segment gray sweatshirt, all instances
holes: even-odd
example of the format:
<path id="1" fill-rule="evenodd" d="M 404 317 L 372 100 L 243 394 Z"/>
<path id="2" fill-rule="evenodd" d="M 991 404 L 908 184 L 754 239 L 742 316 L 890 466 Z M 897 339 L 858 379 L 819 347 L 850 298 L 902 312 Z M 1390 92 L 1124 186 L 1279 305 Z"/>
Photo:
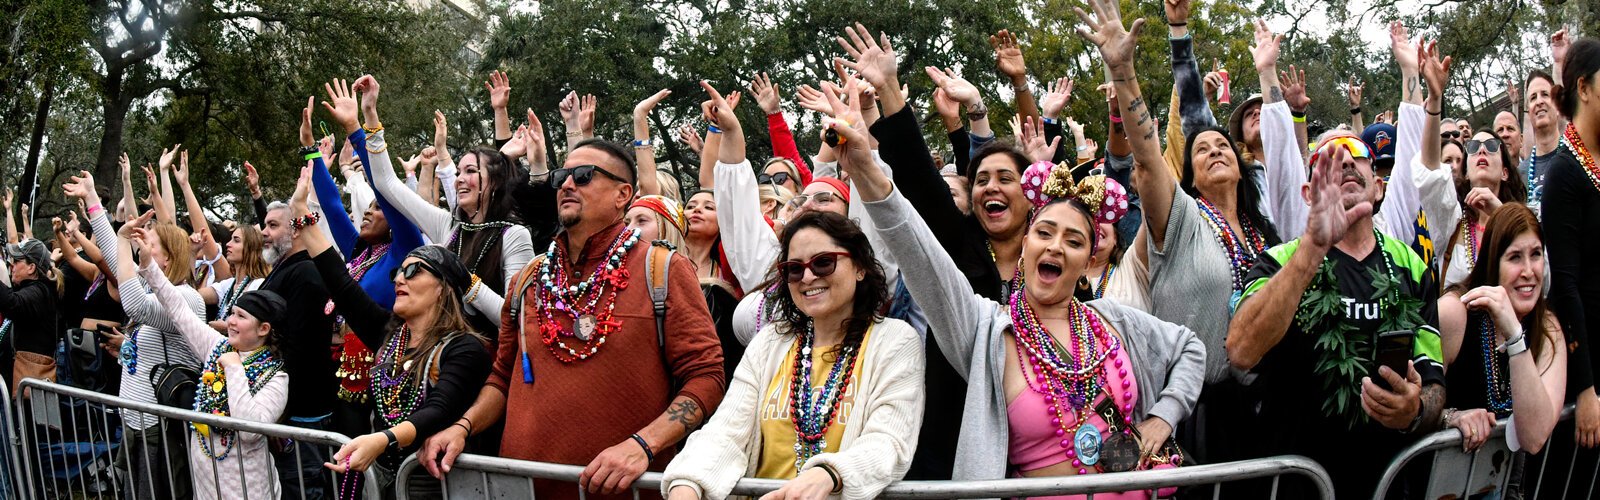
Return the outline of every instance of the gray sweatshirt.
<path id="1" fill-rule="evenodd" d="M 913 298 L 927 313 L 931 332 L 950 362 L 969 383 L 953 476 L 958 480 L 996 479 L 1007 477 L 1009 444 L 1008 402 L 1004 390 L 1005 348 L 1002 340 L 1011 328 L 1008 306 L 971 293 L 965 278 L 908 201 L 896 189 L 886 200 L 864 203 L 886 247 L 904 269 L 917 271 L 901 274 Z M 1139 396 L 1132 416 L 1137 423 L 1151 416 L 1160 417 L 1175 428 L 1192 411 L 1204 383 L 1205 346 L 1193 332 L 1105 298 L 1087 303 L 1118 332 L 1131 359 Z"/>

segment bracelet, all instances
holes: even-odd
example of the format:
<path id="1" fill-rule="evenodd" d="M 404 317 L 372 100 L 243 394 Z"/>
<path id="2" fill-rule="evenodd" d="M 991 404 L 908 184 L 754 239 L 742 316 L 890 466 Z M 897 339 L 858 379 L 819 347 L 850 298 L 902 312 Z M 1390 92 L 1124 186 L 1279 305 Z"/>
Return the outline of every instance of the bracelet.
<path id="1" fill-rule="evenodd" d="M 968 109 L 965 116 L 971 121 L 981 120 L 987 118 L 988 110 L 986 106 L 981 101 L 977 104 L 968 106 Z"/>
<path id="2" fill-rule="evenodd" d="M 639 140 L 637 139 L 632 142 L 633 147 L 638 148 L 651 148 L 655 146 L 661 142 L 657 139 L 653 139 Z"/>
<path id="3" fill-rule="evenodd" d="M 315 212 L 311 212 L 302 217 L 291 219 L 290 224 L 293 229 L 298 230 L 307 227 L 316 225 L 320 219 L 320 215 Z"/>
<path id="4" fill-rule="evenodd" d="M 1167 24 L 1171 27 L 1184 27 L 1187 25 L 1186 20 L 1185 22 L 1177 23 L 1172 23 L 1170 22 Z"/>
<path id="5" fill-rule="evenodd" d="M 475 274 L 471 274 L 471 284 L 469 287 L 468 291 L 462 301 L 469 304 L 473 302 L 481 289 L 481 279 Z"/>
<path id="6" fill-rule="evenodd" d="M 1046 124 L 1058 125 L 1062 122 L 1058 119 L 1055 119 L 1046 117 L 1042 118 L 1042 122 Z"/>
<path id="7" fill-rule="evenodd" d="M 830 476 L 833 486 L 831 493 L 836 495 L 842 492 L 843 488 L 842 480 L 832 466 L 824 463 L 819 463 L 816 467 L 821 469 Z"/>
<path id="8" fill-rule="evenodd" d="M 324 157 L 320 151 L 313 151 L 313 152 L 305 154 L 303 158 L 305 161 L 309 161 Z"/>
<path id="9" fill-rule="evenodd" d="M 1425 111 L 1428 115 L 1433 116 L 1440 116 L 1442 113 L 1442 108 L 1438 111 L 1434 111 L 1425 109 Z"/>
<path id="10" fill-rule="evenodd" d="M 1352 115 L 1359 114 L 1363 111 L 1361 107 L 1353 107 L 1349 110 Z"/>
<path id="11" fill-rule="evenodd" d="M 1293 122 L 1303 124 L 1307 122 L 1307 119 L 1304 113 L 1294 114 L 1296 113 L 1291 113 Z"/>
<path id="12" fill-rule="evenodd" d="M 1122 124 L 1124 119 L 1118 115 L 1113 114 L 1109 116 L 1110 121 L 1115 124 Z"/>
<path id="13" fill-rule="evenodd" d="M 396 436 L 391 429 L 384 429 L 380 432 L 386 436 L 387 440 L 387 447 L 392 448 L 398 445 L 398 440 Z"/>
<path id="14" fill-rule="evenodd" d="M 1525 331 L 1519 331 L 1518 333 L 1496 347 L 1496 351 L 1503 352 L 1507 352 L 1513 344 L 1523 343 L 1525 338 Z"/>
<path id="15" fill-rule="evenodd" d="M 1508 359 L 1524 353 L 1528 351 L 1526 344 L 1519 334 L 1519 336 L 1515 342 L 1503 346 Z"/>
<path id="16" fill-rule="evenodd" d="M 467 417 L 464 415 L 459 419 L 467 422 L 465 427 L 468 431 L 469 435 L 471 434 L 473 429 L 475 426 L 473 422 Z"/>
<path id="17" fill-rule="evenodd" d="M 721 129 L 715 125 L 707 125 L 707 133 L 718 134 L 722 133 Z"/>
<path id="18" fill-rule="evenodd" d="M 384 129 L 380 123 L 377 127 L 370 127 L 363 125 L 362 128 L 368 135 L 375 134 L 384 130 Z"/>
<path id="19" fill-rule="evenodd" d="M 90 207 L 86 210 L 86 217 L 93 218 L 97 213 L 105 211 L 102 204 L 97 204 Z"/>
<path id="20" fill-rule="evenodd" d="M 653 463 L 655 459 L 654 453 L 647 441 L 637 433 L 635 433 L 630 436 L 644 451 L 647 456 L 647 463 Z"/>
<path id="21" fill-rule="evenodd" d="M 1304 118 L 1307 114 L 1306 110 L 1295 110 L 1291 108 L 1291 116 L 1295 118 Z"/>
<path id="22" fill-rule="evenodd" d="M 471 436 L 472 432 L 470 428 L 460 422 L 457 422 L 452 425 L 452 427 L 457 426 L 462 427 L 467 432 L 468 436 Z"/>

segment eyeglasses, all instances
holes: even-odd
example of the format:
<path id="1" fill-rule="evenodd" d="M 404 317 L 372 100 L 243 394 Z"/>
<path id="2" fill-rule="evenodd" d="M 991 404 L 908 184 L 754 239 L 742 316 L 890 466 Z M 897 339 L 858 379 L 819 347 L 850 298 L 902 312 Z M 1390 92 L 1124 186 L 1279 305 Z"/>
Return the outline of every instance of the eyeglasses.
<path id="1" fill-rule="evenodd" d="M 402 277 L 408 280 L 413 279 L 420 270 L 426 271 L 437 277 L 441 274 L 430 265 L 426 264 L 425 261 L 418 260 L 395 269 L 391 271 L 391 282 L 395 281 L 397 277 Z"/>
<path id="2" fill-rule="evenodd" d="M 1469 154 L 1476 153 L 1480 147 L 1486 149 L 1488 153 L 1494 154 L 1498 153 L 1502 142 L 1496 138 L 1492 138 L 1481 141 L 1477 140 L 1468 140 L 1465 144 L 1465 151 Z"/>
<path id="3" fill-rule="evenodd" d="M 1448 132 L 1441 132 L 1441 137 L 1444 139 L 1457 139 L 1461 137 L 1461 133 L 1458 131 L 1452 131 Z"/>
<path id="4" fill-rule="evenodd" d="M 551 172 L 550 181 L 552 186 L 558 187 L 564 184 L 569 177 L 573 180 L 574 185 L 581 187 L 589 184 L 593 181 L 596 171 L 617 182 L 625 184 L 631 184 L 630 182 L 596 165 L 583 165 L 575 167 L 558 169 Z"/>
<path id="5" fill-rule="evenodd" d="M 843 202 L 843 198 L 830 192 L 823 191 L 807 195 L 799 195 L 792 200 L 796 207 L 802 206 L 809 200 L 819 204 L 825 204 L 837 201 Z"/>
<path id="6" fill-rule="evenodd" d="M 777 263 L 777 271 L 790 283 L 798 283 L 804 279 L 805 270 L 809 268 L 814 276 L 820 278 L 827 277 L 835 272 L 839 258 L 850 258 L 849 252 L 826 252 L 814 256 L 808 261 L 790 260 Z"/>
<path id="7" fill-rule="evenodd" d="M 786 183 L 790 178 L 790 174 L 787 172 L 780 172 L 769 175 L 764 173 L 757 176 L 758 184 L 769 184 L 778 185 Z"/>
<path id="8" fill-rule="evenodd" d="M 1312 156 L 1310 162 L 1311 166 L 1317 164 L 1321 156 L 1325 154 L 1332 154 L 1336 147 L 1343 147 L 1349 151 L 1352 158 L 1369 158 L 1372 156 L 1371 151 L 1365 143 L 1353 137 L 1346 136 L 1342 136 L 1325 141 Z"/>

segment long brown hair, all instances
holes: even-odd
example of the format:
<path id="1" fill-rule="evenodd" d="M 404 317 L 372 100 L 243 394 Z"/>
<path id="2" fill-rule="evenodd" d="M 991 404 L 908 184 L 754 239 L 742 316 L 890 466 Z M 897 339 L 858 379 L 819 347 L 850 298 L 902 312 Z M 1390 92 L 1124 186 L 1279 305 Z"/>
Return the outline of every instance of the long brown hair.
<path id="1" fill-rule="evenodd" d="M 1450 288 L 1447 292 L 1463 293 L 1480 286 L 1500 286 L 1500 258 L 1520 235 L 1531 233 L 1542 242 L 1545 240 L 1538 218 L 1527 206 L 1520 203 L 1505 203 L 1488 218 L 1482 237 L 1482 245 L 1479 259 L 1464 282 Z M 1547 301 L 1541 292 L 1537 298 L 1534 308 L 1523 321 L 1526 325 L 1526 342 L 1537 358 L 1542 356 L 1547 341 L 1552 341 L 1557 346 L 1561 345 L 1558 339 L 1554 339 L 1547 323 Z"/>
<path id="2" fill-rule="evenodd" d="M 262 278 L 270 274 L 270 267 L 263 257 L 264 237 L 259 229 L 253 225 L 246 224 L 239 227 L 235 230 L 240 233 L 242 243 L 240 261 L 237 267 L 232 271 L 241 282 L 256 278 Z"/>
<path id="3" fill-rule="evenodd" d="M 453 289 L 447 282 L 436 276 L 440 292 L 439 315 L 431 326 L 423 331 L 413 330 L 411 334 L 420 339 L 417 343 L 417 348 L 403 355 L 394 361 L 401 366 L 406 366 L 407 362 L 416 361 L 411 365 L 419 370 L 429 365 L 427 357 L 451 335 L 459 332 L 471 336 L 481 343 L 487 345 L 487 338 L 475 331 L 468 321 L 461 298 L 462 294 Z M 438 364 L 433 362 L 431 371 L 413 379 L 413 383 L 422 383 L 425 377 L 430 382 L 438 379 Z M 391 335 L 397 334 L 406 322 L 399 315 L 393 315 L 388 329 Z"/>

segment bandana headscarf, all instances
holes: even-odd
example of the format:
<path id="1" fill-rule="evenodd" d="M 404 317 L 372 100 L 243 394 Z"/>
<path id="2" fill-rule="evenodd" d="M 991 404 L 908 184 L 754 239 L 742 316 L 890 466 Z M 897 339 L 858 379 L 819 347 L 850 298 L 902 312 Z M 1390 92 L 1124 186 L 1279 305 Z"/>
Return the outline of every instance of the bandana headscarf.
<path id="1" fill-rule="evenodd" d="M 659 215 L 681 234 L 685 232 L 686 223 L 681 206 L 675 200 L 657 195 L 646 195 L 640 197 L 633 202 L 630 208 L 641 207 L 647 208 Z"/>
<path id="2" fill-rule="evenodd" d="M 813 183 L 824 183 L 829 185 L 839 192 L 843 200 L 848 204 L 850 201 L 850 190 L 848 184 L 844 181 L 840 179 L 832 177 L 817 177 L 813 179 Z"/>
<path id="3" fill-rule="evenodd" d="M 286 300 L 280 295 L 270 290 L 252 290 L 241 295 L 233 305 L 245 311 L 262 323 L 277 325 L 282 325 L 288 308 Z"/>

